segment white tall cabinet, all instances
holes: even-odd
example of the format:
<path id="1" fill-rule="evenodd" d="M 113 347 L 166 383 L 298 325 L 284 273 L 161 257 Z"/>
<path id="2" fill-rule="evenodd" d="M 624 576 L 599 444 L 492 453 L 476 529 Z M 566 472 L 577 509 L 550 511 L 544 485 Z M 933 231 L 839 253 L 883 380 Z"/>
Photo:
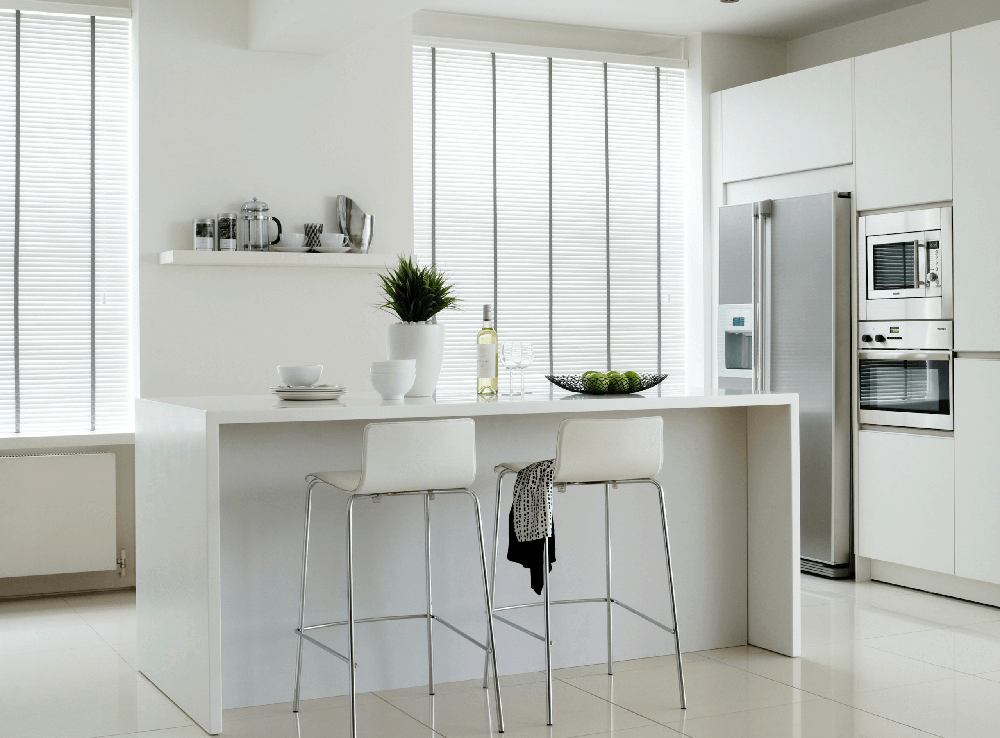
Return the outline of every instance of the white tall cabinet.
<path id="1" fill-rule="evenodd" d="M 1000 321 L 996 320 L 1000 280 L 1000 126 L 1000 22 L 996 22 L 953 33 L 954 97 L 954 319 L 955 350 L 1000 352 Z"/>
<path id="2" fill-rule="evenodd" d="M 855 100 L 857 203 L 858 210 L 902 207 L 952 200 L 951 95 L 951 42 L 949 33 L 855 58 Z"/>
<path id="3" fill-rule="evenodd" d="M 956 575 L 963 577 L 1000 584 L 1000 360 L 959 358 L 955 360 L 955 507 Z"/>

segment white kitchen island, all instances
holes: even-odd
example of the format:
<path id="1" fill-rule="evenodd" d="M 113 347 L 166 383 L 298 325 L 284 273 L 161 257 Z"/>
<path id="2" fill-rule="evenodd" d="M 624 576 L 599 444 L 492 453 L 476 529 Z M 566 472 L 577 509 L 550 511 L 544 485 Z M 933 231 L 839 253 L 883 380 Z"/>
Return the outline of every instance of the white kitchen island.
<path id="1" fill-rule="evenodd" d="M 559 420 L 576 415 L 664 416 L 665 464 L 658 478 L 666 492 L 683 651 L 751 644 L 793 657 L 800 651 L 799 542 L 799 436 L 797 395 L 655 396 L 586 397 L 556 391 L 486 402 L 473 397 L 388 403 L 371 394 L 351 394 L 339 401 L 291 403 L 268 396 L 139 399 L 136 417 L 136 536 L 138 657 L 141 671 L 209 733 L 223 732 L 223 709 L 290 701 L 293 689 L 306 473 L 359 468 L 362 431 L 367 422 L 471 416 L 476 420 L 478 474 L 474 489 L 482 505 L 488 549 L 492 534 L 495 479 L 492 466 L 502 461 L 552 458 Z M 413 496 L 355 506 L 356 617 L 421 612 L 425 610 L 422 502 Z M 670 620 L 655 491 L 630 486 L 611 491 L 615 597 L 659 619 Z M 431 503 L 435 611 L 476 637 L 484 630 L 478 556 L 468 499 L 442 494 Z M 603 488 L 577 487 L 555 499 L 556 561 L 550 581 L 554 599 L 605 596 Z M 346 619 L 345 494 L 320 486 L 314 506 L 307 623 Z M 358 625 L 359 692 L 427 683 L 425 623 L 418 619 Z M 606 658 L 605 605 L 581 604 L 553 609 L 553 657 L 557 667 L 599 663 Z M 445 628 L 435 630 L 435 677 L 440 682 L 482 677 L 483 652 Z M 615 619 L 615 660 L 672 653 L 669 635 L 640 619 L 621 611 Z M 347 693 L 347 667 L 307 642 L 304 646 L 303 698 Z M 543 647 L 519 631 L 497 623 L 497 648 L 500 673 L 519 673 L 543 669 Z M 536 601 L 526 570 L 505 560 L 510 489 L 504 486 L 496 605 Z M 541 628 L 539 607 L 511 615 L 529 628 Z M 330 628 L 322 638 L 343 652 L 344 628 Z"/>

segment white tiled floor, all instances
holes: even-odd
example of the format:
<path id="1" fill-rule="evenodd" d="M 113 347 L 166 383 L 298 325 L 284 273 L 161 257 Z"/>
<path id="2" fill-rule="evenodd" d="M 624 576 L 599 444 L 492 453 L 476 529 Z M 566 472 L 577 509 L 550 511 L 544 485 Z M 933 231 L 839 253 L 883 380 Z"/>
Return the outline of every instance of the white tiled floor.
<path id="1" fill-rule="evenodd" d="M 1000 737 L 1000 610 L 877 583 L 835 582 L 803 576 L 804 656 L 793 660 L 749 646 L 685 654 L 689 709 L 678 710 L 675 664 L 671 656 L 620 663 L 612 679 L 601 665 L 556 670 L 555 727 L 545 727 L 543 674 L 533 673 L 503 678 L 507 738 L 608 738 L 665 738 L 682 734 L 702 738 L 910 738 L 933 735 L 949 738 Z M 204 732 L 136 671 L 134 594 L 128 593 L 0 602 L 0 738 L 93 738 L 123 735 L 148 738 L 203 738 Z M 362 737 L 488 738 L 495 729 L 488 695 L 475 680 L 441 685 L 432 699 L 419 687 L 359 696 L 359 723 Z M 349 714 L 344 697 L 305 702 L 297 721 L 288 703 L 225 711 L 225 735 L 240 738 L 337 738 L 349 735 Z"/>

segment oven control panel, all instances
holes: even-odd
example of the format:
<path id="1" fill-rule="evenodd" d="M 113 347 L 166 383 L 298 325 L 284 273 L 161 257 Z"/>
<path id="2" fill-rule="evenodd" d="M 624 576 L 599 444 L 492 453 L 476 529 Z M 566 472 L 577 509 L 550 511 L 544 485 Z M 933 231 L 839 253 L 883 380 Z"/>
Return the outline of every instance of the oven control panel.
<path id="1" fill-rule="evenodd" d="M 863 350 L 949 350 L 953 349 L 952 321 L 864 321 L 858 323 L 859 337 L 859 348 Z"/>

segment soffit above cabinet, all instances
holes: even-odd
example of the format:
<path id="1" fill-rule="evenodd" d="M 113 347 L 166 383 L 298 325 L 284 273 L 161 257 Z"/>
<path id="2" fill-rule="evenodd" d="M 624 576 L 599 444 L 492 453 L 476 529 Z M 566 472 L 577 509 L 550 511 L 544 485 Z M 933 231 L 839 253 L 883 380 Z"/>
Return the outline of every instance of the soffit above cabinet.
<path id="1" fill-rule="evenodd" d="M 731 182 L 788 173 L 851 164 L 853 156 L 852 60 L 845 60 L 777 77 L 722 92 L 722 168 L 724 182 Z"/>

